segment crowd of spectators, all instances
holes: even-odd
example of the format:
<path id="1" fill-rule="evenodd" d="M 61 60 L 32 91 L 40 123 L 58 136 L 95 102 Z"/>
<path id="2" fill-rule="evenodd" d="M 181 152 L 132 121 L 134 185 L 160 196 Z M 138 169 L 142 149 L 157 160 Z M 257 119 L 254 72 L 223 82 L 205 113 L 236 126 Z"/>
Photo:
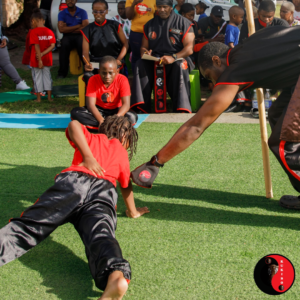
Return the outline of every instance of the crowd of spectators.
<path id="1" fill-rule="evenodd" d="M 84 66 L 84 79 L 89 90 L 88 82 L 91 77 L 99 74 L 102 57 L 110 56 L 114 58 L 117 66 L 116 73 L 126 77 L 127 82 L 128 73 L 125 61 L 125 56 L 130 54 L 131 65 L 133 72 L 133 80 L 130 93 L 131 103 L 126 100 L 126 111 L 123 115 L 132 107 L 138 113 L 151 112 L 151 93 L 154 84 L 155 96 L 155 111 L 160 112 L 165 109 L 164 98 L 167 91 L 170 95 L 173 103 L 173 111 L 180 112 L 191 112 L 190 103 L 189 74 L 197 65 L 197 54 L 205 44 L 213 42 L 221 42 L 233 48 L 249 37 L 244 1 L 238 1 L 238 6 L 232 6 L 229 11 L 229 21 L 225 22 L 222 6 L 216 5 L 212 8 L 209 17 L 204 13 L 208 7 L 203 1 L 193 5 L 182 0 L 177 0 L 177 4 L 173 4 L 173 0 L 128 0 L 118 2 L 118 14 L 111 19 L 106 18 L 110 6 L 105 0 L 95 0 L 92 5 L 92 11 L 95 21 L 89 24 L 87 12 L 76 6 L 77 0 L 66 0 L 67 8 L 60 12 L 58 16 L 58 29 L 63 35 L 59 52 L 59 63 L 58 78 L 64 78 L 68 75 L 70 51 L 75 48 Z M 280 10 L 280 18 L 275 17 L 276 8 L 272 0 L 252 0 L 252 6 L 256 31 L 261 30 L 269 26 L 295 26 L 300 24 L 300 0 L 284 1 Z M 10 62 L 6 46 L 7 39 L 3 34 L 0 27 L 1 39 L 0 52 L 1 62 L 0 67 L 17 83 L 17 89 L 29 88 L 19 76 Z M 39 27 L 47 26 L 52 31 L 49 20 L 51 0 L 42 0 L 40 10 L 44 20 L 40 23 Z M 239 107 L 228 111 L 249 111 L 251 107 L 250 97 L 245 95 L 236 97 Z M 156 72 L 157 63 L 147 60 L 140 60 L 144 53 L 160 58 L 159 64 L 164 67 Z M 31 61 L 27 63 L 36 70 L 33 76 L 35 89 L 39 80 L 36 77 L 39 61 L 35 64 Z M 49 41 L 45 49 L 40 48 L 41 58 L 45 55 L 51 56 Z M 201 85 L 213 89 L 213 84 L 201 75 Z M 28 38 L 27 57 L 32 49 L 37 49 L 32 39 Z M 114 62 L 111 58 L 107 60 L 112 66 L 113 78 L 117 78 L 114 69 Z M 123 97 L 106 96 L 107 103 Z M 100 83 L 102 76 L 96 80 L 92 80 L 93 84 Z M 117 110 L 122 107 L 122 101 L 118 100 Z M 157 72 L 162 72 L 163 77 L 157 77 Z M 87 103 L 86 110 L 90 109 L 91 105 Z M 96 113 L 98 122 L 102 120 Z M 195 21 L 195 14 L 200 16 Z M 39 56 L 35 51 L 37 61 Z M 95 96 L 92 102 L 96 103 Z M 87 101 L 92 97 L 88 96 Z M 39 42 L 39 47 L 43 47 Z"/>

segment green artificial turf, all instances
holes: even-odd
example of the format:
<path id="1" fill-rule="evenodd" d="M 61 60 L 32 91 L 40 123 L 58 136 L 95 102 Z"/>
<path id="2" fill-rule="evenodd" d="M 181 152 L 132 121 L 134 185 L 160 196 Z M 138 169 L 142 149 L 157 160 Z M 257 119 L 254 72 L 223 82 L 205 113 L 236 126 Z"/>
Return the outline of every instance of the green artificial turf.
<path id="1" fill-rule="evenodd" d="M 206 133 L 187 150 L 169 162 L 162 168 L 152 189 L 143 189 L 134 185 L 136 206 L 148 206 L 152 212 L 138 219 L 130 219 L 125 216 L 125 205 L 120 197 L 118 204 L 118 226 L 116 234 L 125 258 L 129 260 L 132 268 L 132 279 L 125 299 L 135 300 L 204 299 L 274 299 L 258 290 L 253 279 L 253 270 L 259 259 L 268 254 L 279 253 L 289 258 L 294 264 L 296 271 L 296 279 L 293 287 L 279 299 L 298 299 L 300 290 L 297 272 L 300 267 L 298 259 L 299 251 L 299 212 L 281 208 L 277 203 L 282 194 L 296 194 L 276 159 L 270 154 L 274 199 L 266 199 L 262 166 L 259 125 L 245 124 L 213 124 Z M 42 243 L 20 258 L 0 268 L 0 299 L 6 300 L 20 299 L 24 300 L 57 299 L 68 300 L 97 299 L 101 294 L 92 281 L 81 240 L 73 227 L 68 224 L 57 229 Z M 1 162 L 0 167 L 1 190 L 0 211 L 0 227 L 4 226 L 9 218 L 19 216 L 24 209 L 33 203 L 53 182 L 54 176 L 71 163 L 73 151 L 65 137 L 63 130 L 34 130 L 0 129 Z M 146 161 L 162 147 L 178 128 L 179 124 L 153 123 L 143 123 L 138 129 L 139 137 L 138 152 L 131 162 L 132 169 Z"/>
<path id="2" fill-rule="evenodd" d="M 41 103 L 37 103 L 32 100 L 9 103 L 4 103 L 0 105 L 0 113 L 34 113 L 38 114 L 42 113 L 55 114 L 64 114 L 69 113 L 75 107 L 79 105 L 79 97 L 60 97 L 52 99 L 55 101 L 50 102 L 46 99 L 42 99 Z M 53 82 L 53 86 L 64 85 L 69 85 L 78 84 L 78 76 L 69 74 L 66 78 L 62 79 L 57 79 L 58 66 L 51 68 L 51 74 Z M 0 92 L 14 91 L 16 86 L 14 83 L 7 75 L 3 74 L 2 77 L 2 87 L 0 87 Z M 28 86 L 33 87 L 33 84 L 31 74 L 31 70 L 17 69 L 19 74 L 21 78 L 25 80 Z"/>

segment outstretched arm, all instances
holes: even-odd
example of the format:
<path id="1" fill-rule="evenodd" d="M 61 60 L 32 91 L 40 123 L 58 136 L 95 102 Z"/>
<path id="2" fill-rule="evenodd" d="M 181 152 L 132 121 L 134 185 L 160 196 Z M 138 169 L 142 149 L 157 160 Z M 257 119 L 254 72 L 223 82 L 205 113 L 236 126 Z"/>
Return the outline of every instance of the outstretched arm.
<path id="1" fill-rule="evenodd" d="M 82 166 L 88 169 L 93 172 L 96 176 L 98 175 L 103 176 L 103 172 L 105 172 L 94 157 L 87 142 L 86 138 L 82 130 L 82 126 L 78 121 L 74 120 L 69 123 L 68 128 L 68 133 L 70 138 L 74 143 L 82 155 L 83 161 L 79 166 Z"/>
<path id="2" fill-rule="evenodd" d="M 178 129 L 178 130 L 170 140 L 157 154 L 158 162 L 162 164 L 165 163 L 183 151 L 187 148 L 196 140 L 202 135 L 206 128 L 208 128 L 231 103 L 237 93 L 239 89 L 239 85 L 219 85 L 214 88 L 212 95 L 208 98 L 204 104 L 195 115 Z"/>
<path id="3" fill-rule="evenodd" d="M 136 208 L 134 200 L 132 185 L 131 180 L 130 180 L 127 188 L 123 188 L 120 186 L 121 191 L 126 207 L 127 207 L 126 214 L 129 218 L 137 218 L 141 216 L 146 213 L 148 213 L 150 212 L 148 208 L 146 207 L 140 208 Z"/>

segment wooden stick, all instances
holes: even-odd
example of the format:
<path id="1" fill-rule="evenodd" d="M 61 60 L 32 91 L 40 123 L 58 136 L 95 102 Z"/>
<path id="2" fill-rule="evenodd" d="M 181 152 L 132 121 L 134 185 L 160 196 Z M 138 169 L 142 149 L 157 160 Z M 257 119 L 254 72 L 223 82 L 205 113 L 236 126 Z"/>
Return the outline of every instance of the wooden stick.
<path id="1" fill-rule="evenodd" d="M 263 89 L 260 88 L 256 89 L 258 105 L 261 136 L 262 149 L 263 165 L 265 182 L 266 198 L 272 198 L 273 196 L 270 167 L 269 154 L 268 139 L 266 119 Z M 251 0 L 245 0 L 246 12 L 247 17 L 248 27 L 249 36 L 255 33 L 255 26 L 254 22 L 252 5 Z"/>

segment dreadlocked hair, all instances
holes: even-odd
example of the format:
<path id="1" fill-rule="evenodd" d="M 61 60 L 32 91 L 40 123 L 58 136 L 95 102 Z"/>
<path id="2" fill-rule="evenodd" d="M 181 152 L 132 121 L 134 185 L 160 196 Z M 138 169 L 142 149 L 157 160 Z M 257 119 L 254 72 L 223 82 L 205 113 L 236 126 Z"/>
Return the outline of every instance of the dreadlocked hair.
<path id="1" fill-rule="evenodd" d="M 105 134 L 109 139 L 117 138 L 122 144 L 129 144 L 128 150 L 129 152 L 129 159 L 130 161 L 134 153 L 136 153 L 137 144 L 138 138 L 138 134 L 132 124 L 127 117 L 114 115 L 112 116 L 107 116 L 104 121 L 99 128 L 99 133 Z"/>

